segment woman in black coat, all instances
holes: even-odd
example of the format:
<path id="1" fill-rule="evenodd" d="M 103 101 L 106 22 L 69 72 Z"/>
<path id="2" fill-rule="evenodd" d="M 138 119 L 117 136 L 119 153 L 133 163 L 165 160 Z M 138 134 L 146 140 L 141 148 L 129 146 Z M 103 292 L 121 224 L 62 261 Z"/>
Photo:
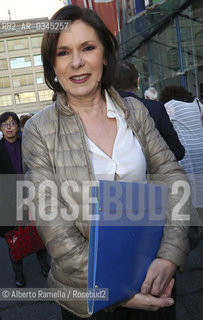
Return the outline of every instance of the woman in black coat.
<path id="1" fill-rule="evenodd" d="M 0 127 L 3 137 L 0 141 L 0 236 L 5 237 L 6 232 L 13 229 L 18 226 L 17 215 L 16 217 L 17 189 L 17 180 L 23 180 L 22 171 L 21 139 L 19 132 L 20 124 L 18 116 L 12 112 L 4 112 L 0 117 Z M 9 255 L 15 275 L 15 282 L 16 286 L 21 288 L 25 286 L 25 281 L 23 273 L 23 260 L 15 261 L 12 258 L 9 251 Z M 49 266 L 47 263 L 47 258 L 46 249 L 37 252 L 37 258 L 41 267 L 42 275 L 48 276 Z M 21 224 L 23 226 L 25 222 L 24 220 Z M 27 217 L 23 217 L 23 219 L 27 220 Z"/>

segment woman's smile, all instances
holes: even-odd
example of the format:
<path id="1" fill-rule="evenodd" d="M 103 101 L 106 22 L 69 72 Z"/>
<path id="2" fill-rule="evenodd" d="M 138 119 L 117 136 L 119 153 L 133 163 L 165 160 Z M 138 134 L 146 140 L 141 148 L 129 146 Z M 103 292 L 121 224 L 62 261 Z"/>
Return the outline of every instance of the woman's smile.
<path id="1" fill-rule="evenodd" d="M 71 76 L 70 79 L 71 81 L 77 84 L 77 83 L 79 84 L 85 82 L 90 78 L 91 74 L 83 74 L 79 75 L 75 76 L 77 75 L 73 76 Z"/>

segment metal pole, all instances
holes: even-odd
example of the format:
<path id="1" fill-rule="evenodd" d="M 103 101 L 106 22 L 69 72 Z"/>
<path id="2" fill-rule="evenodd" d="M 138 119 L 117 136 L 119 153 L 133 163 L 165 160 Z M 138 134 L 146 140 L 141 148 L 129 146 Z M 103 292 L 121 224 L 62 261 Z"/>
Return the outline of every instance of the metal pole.
<path id="1" fill-rule="evenodd" d="M 186 89 L 187 89 L 187 85 L 186 78 L 184 70 L 184 69 L 183 57 L 182 52 L 181 37 L 179 21 L 179 17 L 176 17 L 175 19 L 176 27 L 176 31 L 178 47 L 179 62 L 181 74 L 181 80 L 182 86 Z"/>
<path id="2" fill-rule="evenodd" d="M 197 59 L 195 49 L 194 36 L 193 31 L 194 33 L 191 19 L 189 20 L 190 24 L 190 30 L 191 38 L 192 54 L 194 70 L 195 81 L 196 93 L 196 97 L 200 98 L 200 91 L 198 78 L 198 74 Z M 190 10 L 191 16 L 192 14 L 192 10 Z"/>
<path id="3" fill-rule="evenodd" d="M 149 85 L 150 87 L 153 83 L 153 81 L 152 77 L 153 79 L 152 72 L 151 60 L 151 56 L 150 43 L 148 42 L 146 43 L 147 53 L 148 66 L 149 74 Z"/>

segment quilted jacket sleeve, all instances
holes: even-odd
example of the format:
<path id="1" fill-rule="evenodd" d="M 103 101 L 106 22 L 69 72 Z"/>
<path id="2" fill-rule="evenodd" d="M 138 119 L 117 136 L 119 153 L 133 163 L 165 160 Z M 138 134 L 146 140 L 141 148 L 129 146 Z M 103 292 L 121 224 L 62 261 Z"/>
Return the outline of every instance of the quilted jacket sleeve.
<path id="1" fill-rule="evenodd" d="M 35 122 L 30 119 L 29 123 L 27 123 L 24 129 L 22 146 L 23 152 L 23 160 L 25 171 L 25 178 L 33 183 L 34 187 L 34 211 L 32 214 L 35 218 L 37 229 L 46 246 L 51 257 L 56 261 L 58 266 L 66 273 L 75 275 L 76 282 L 72 285 L 85 286 L 87 270 L 88 248 L 88 240 L 83 236 L 75 225 L 73 221 L 64 221 L 60 213 L 60 209 L 64 207 L 57 190 L 57 185 L 54 166 L 51 161 L 46 145 L 39 132 Z M 44 189 L 43 185 L 45 182 L 46 188 Z"/>
<path id="2" fill-rule="evenodd" d="M 137 120 L 140 127 L 138 133 L 147 157 L 149 182 L 156 183 L 162 183 L 167 184 L 169 193 L 168 198 L 168 209 L 167 218 L 164 229 L 164 232 L 160 248 L 158 252 L 158 257 L 164 258 L 170 260 L 178 266 L 183 267 L 186 261 L 187 256 L 190 250 L 190 246 L 188 234 L 189 230 L 191 206 L 190 185 L 183 169 L 179 165 L 170 149 L 155 127 L 154 123 L 147 110 L 143 108 L 140 102 L 132 98 L 127 98 L 127 103 L 133 106 L 135 118 L 135 124 Z"/>

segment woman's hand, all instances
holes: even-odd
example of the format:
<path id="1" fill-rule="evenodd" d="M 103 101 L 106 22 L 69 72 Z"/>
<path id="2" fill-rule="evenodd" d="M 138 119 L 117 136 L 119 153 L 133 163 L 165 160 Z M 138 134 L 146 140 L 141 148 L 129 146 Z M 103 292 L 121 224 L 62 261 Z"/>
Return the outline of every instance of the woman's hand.
<path id="1" fill-rule="evenodd" d="M 172 306 L 174 304 L 174 300 L 171 298 L 171 294 L 172 290 L 175 280 L 173 279 L 172 278 L 164 292 L 160 297 L 156 297 L 150 294 L 146 294 L 140 293 L 135 295 L 129 300 L 122 305 L 122 307 L 136 309 L 140 309 L 148 311 L 156 311 L 160 308 Z"/>
<path id="2" fill-rule="evenodd" d="M 150 294 L 156 296 L 160 296 L 164 293 L 176 270 L 177 266 L 173 263 L 168 260 L 160 258 L 156 258 L 151 264 L 147 272 L 147 274 L 141 288 L 141 293 L 146 294 Z"/>

